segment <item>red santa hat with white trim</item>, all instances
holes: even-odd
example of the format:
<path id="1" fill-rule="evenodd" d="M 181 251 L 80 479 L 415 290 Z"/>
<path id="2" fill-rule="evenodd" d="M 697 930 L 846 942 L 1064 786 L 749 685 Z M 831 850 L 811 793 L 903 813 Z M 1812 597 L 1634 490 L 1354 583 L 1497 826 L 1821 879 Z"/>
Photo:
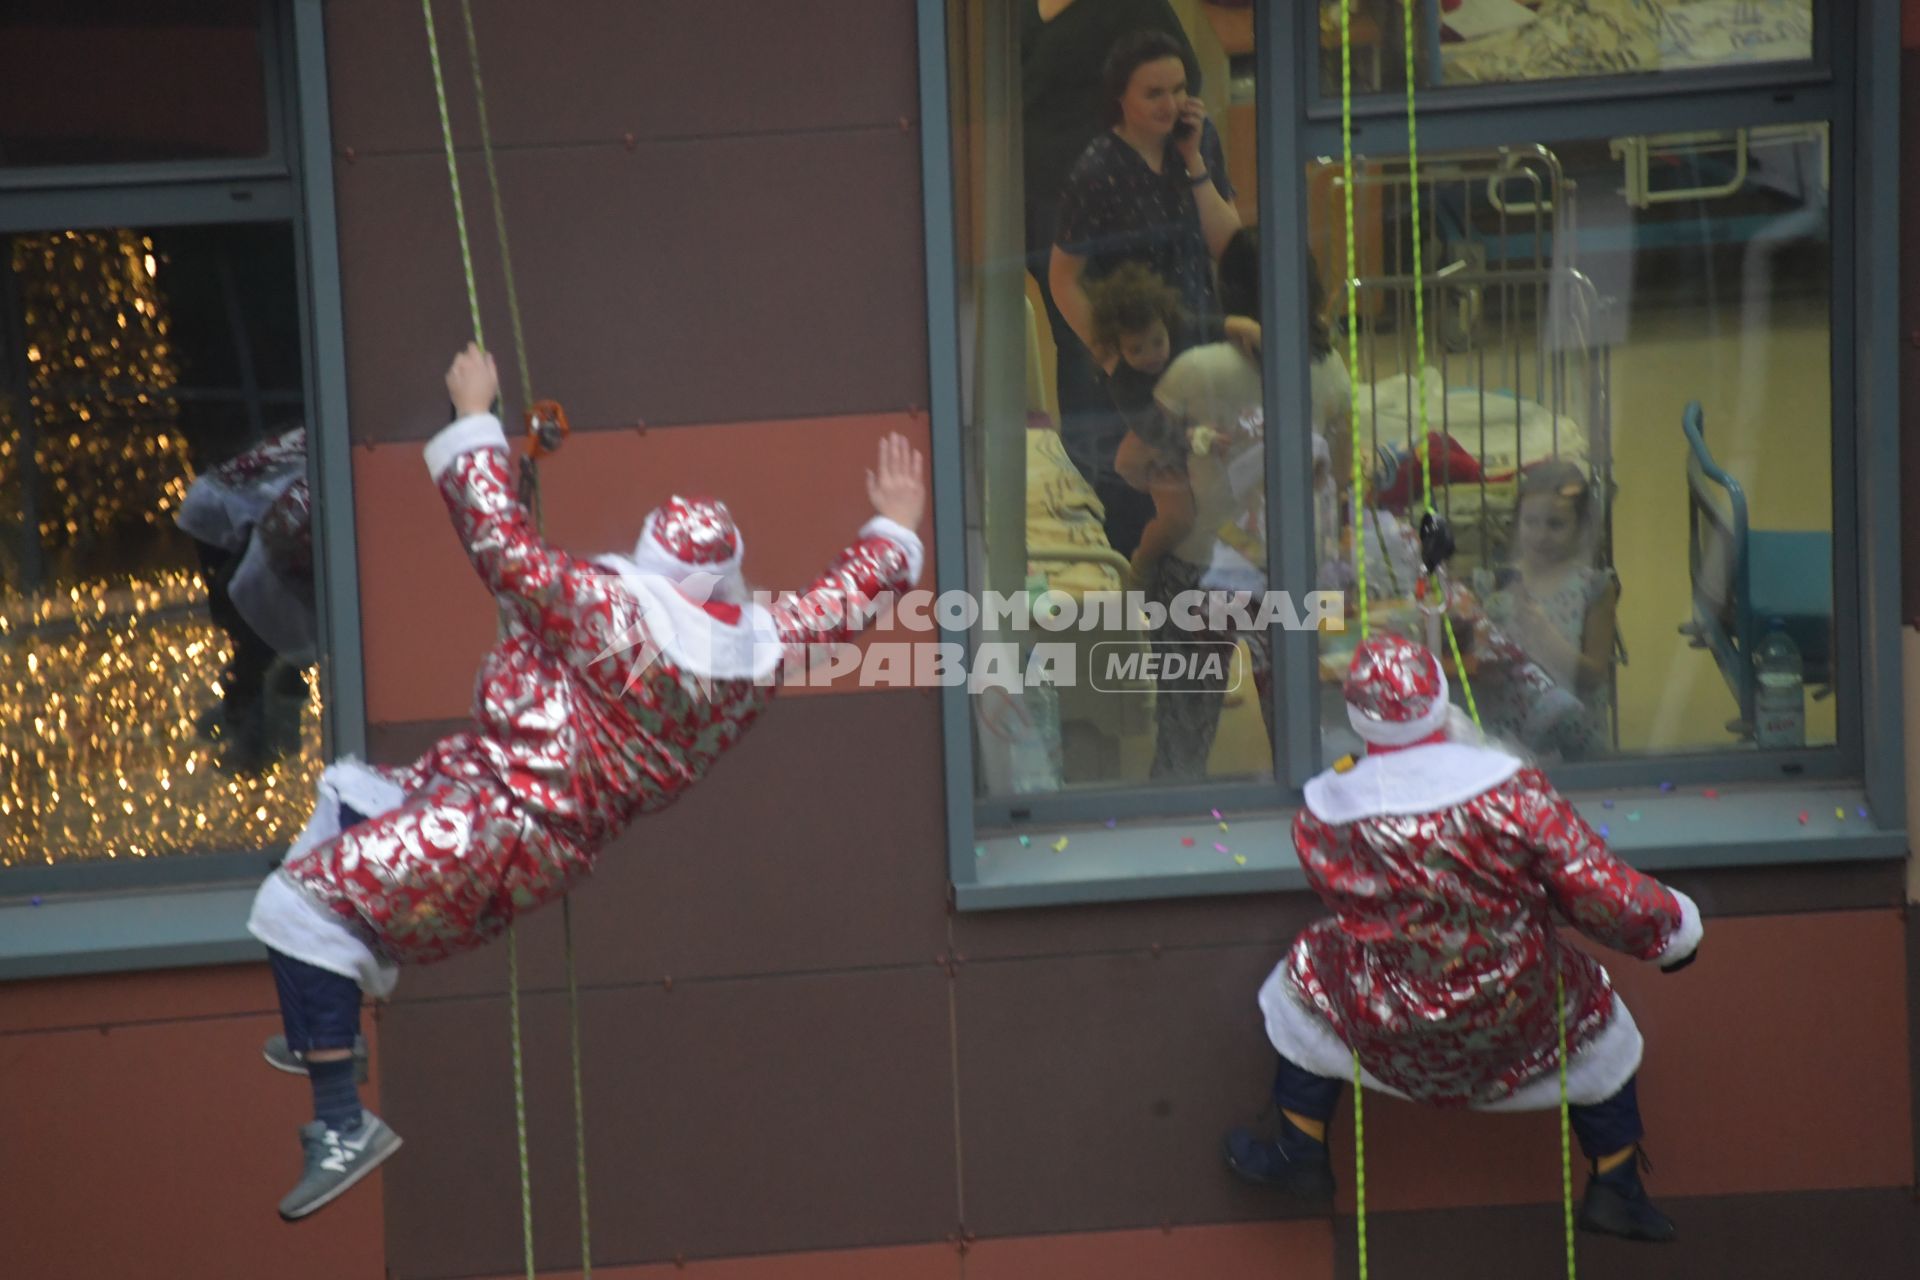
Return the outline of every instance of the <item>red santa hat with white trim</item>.
<path id="1" fill-rule="evenodd" d="M 708 497 L 686 498 L 675 495 L 648 515 L 633 555 L 639 571 L 664 577 L 678 584 L 699 573 L 721 580 L 737 578 L 744 555 L 744 541 L 726 505 Z"/>
<path id="2" fill-rule="evenodd" d="M 1370 745 L 1403 746 L 1418 743 L 1445 728 L 1450 710 L 1448 684 L 1436 658 L 1429 650 L 1398 635 L 1389 634 L 1372 637 L 1358 646 L 1343 687 L 1349 720 L 1355 732 Z"/>

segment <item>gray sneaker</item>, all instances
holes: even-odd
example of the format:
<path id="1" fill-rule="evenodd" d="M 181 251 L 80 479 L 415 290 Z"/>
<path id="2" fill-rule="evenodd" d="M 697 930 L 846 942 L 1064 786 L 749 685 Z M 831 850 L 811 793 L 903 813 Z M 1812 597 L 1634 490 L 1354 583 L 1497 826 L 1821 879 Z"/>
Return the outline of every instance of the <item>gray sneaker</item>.
<path id="1" fill-rule="evenodd" d="M 400 1148 L 402 1141 L 377 1115 L 364 1110 L 359 1128 L 344 1134 L 316 1120 L 298 1130 L 304 1154 L 304 1170 L 299 1182 L 277 1206 L 282 1219 L 291 1222 L 307 1217 L 343 1194 Z"/>
<path id="2" fill-rule="evenodd" d="M 274 1035 L 267 1039 L 263 1047 L 263 1058 L 271 1067 L 290 1074 L 307 1075 L 308 1071 L 304 1055 L 290 1049 L 284 1035 Z M 356 1083 L 365 1084 L 369 1081 L 369 1053 L 364 1037 L 357 1037 L 353 1047 Z"/>

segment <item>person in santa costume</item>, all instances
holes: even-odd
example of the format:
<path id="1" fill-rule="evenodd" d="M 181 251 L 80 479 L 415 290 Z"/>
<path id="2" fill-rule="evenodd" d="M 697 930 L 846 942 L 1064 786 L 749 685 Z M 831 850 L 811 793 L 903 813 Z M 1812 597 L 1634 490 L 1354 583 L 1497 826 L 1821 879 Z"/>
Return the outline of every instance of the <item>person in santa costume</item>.
<path id="1" fill-rule="evenodd" d="M 211 617 L 229 635 L 232 657 L 219 678 L 220 702 L 197 718 L 198 733 L 222 744 L 221 766 L 254 773 L 299 748 L 301 714 L 308 697 L 308 671 L 317 655 L 305 428 L 297 425 L 197 476 L 174 519 L 197 542 Z"/>
<path id="2" fill-rule="evenodd" d="M 898 434 L 883 441 L 867 487 L 876 514 L 812 587 L 769 608 L 750 602 L 741 574 L 744 541 L 724 504 L 676 497 L 648 515 L 632 553 L 581 560 L 542 541 L 516 491 L 506 437 L 491 411 L 498 385 L 491 359 L 471 345 L 446 375 L 456 420 L 426 443 L 425 458 L 469 558 L 502 610 L 502 633 L 478 673 L 471 728 L 441 740 L 411 765 L 395 768 L 342 760 L 325 770 L 313 819 L 256 896 L 248 927 L 269 949 L 286 1032 L 266 1046 L 270 1064 L 311 1078 L 316 1120 L 302 1128 L 304 1175 L 278 1208 L 291 1221 L 321 1209 L 393 1153 L 401 1141 L 382 1120 L 361 1107 L 356 1088 L 361 995 L 389 996 L 401 965 L 430 963 L 494 940 L 520 915 L 563 896 L 590 873 L 601 850 L 635 818 L 671 805 L 710 770 L 767 706 L 779 667 L 812 647 L 842 642 L 890 594 L 914 584 L 923 565 L 924 461 Z"/>
<path id="3" fill-rule="evenodd" d="M 1497 1111 L 1555 1108 L 1560 1099 L 1556 974 L 1564 981 L 1570 1124 L 1593 1168 L 1579 1218 L 1583 1229 L 1641 1240 L 1671 1240 L 1674 1225 L 1649 1199 L 1640 1178 L 1642 1126 L 1634 1091 L 1642 1038 L 1601 964 L 1560 936 L 1563 923 L 1606 946 L 1673 971 L 1691 962 L 1703 933 L 1694 902 L 1620 861 L 1538 770 L 1486 742 L 1448 699 L 1447 679 L 1430 651 L 1399 636 L 1381 636 L 1359 646 L 1344 686 L 1350 721 L 1367 752 L 1309 780 L 1294 826 L 1295 846 L 1308 880 L 1335 916 L 1306 929 L 1258 993 L 1269 1037 L 1281 1056 L 1272 1095 L 1280 1113 L 1277 1139 L 1240 1127 L 1225 1137 L 1226 1163 L 1245 1179 L 1327 1201 L 1334 1190 L 1325 1129 L 1357 1054 L 1366 1087 L 1423 1103 Z"/>

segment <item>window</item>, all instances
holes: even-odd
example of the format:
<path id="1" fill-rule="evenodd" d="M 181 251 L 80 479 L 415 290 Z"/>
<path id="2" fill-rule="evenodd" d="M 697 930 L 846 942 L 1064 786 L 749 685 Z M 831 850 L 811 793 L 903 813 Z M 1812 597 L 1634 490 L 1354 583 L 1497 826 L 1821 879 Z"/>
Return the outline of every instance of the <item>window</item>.
<path id="1" fill-rule="evenodd" d="M 0 13 L 0 169 L 218 160 L 266 156 L 270 137 L 262 8 L 258 0 L 170 0 L 166 2 L 23 0 Z"/>
<path id="2" fill-rule="evenodd" d="M 1525 748 L 1575 797 L 1682 796 L 1613 832 L 1614 843 L 1655 865 L 1753 857 L 1756 844 L 1799 842 L 1776 857 L 1881 856 L 1902 849 L 1897 756 L 1895 598 L 1872 523 L 1898 513 L 1878 450 L 1892 437 L 1893 296 L 1854 247 L 1897 198 L 1886 172 L 1858 165 L 1891 64 L 1867 33 L 1898 18 L 1882 0 L 1842 5 L 1439 0 L 1415 9 L 1420 87 L 1480 86 L 1421 113 L 1417 179 L 1397 103 L 1367 103 L 1355 133 L 1352 307 L 1339 108 L 1339 11 L 1231 3 L 945 0 L 942 52 L 952 206 L 929 209 L 931 293 L 951 310 L 955 371 L 939 491 L 942 584 L 999 600 L 970 631 L 974 678 L 950 697 L 952 873 L 964 906 L 1264 888 L 1290 883 L 1285 821 L 1305 779 L 1355 747 L 1339 694 L 1358 600 L 1356 545 L 1365 546 L 1370 621 L 1425 636 L 1412 534 L 1428 498 L 1416 445 L 1430 441 L 1433 505 L 1455 533 L 1451 605 L 1469 692 L 1490 731 Z M 1362 93 L 1403 88 L 1399 6 L 1353 0 Z M 1190 164 L 1152 163 L 1185 91 L 1204 100 L 1210 125 Z M 1118 46 L 1132 97 L 1109 110 L 1098 72 Z M 1726 785 L 1748 802 L 1703 811 Z M 1251 300 L 1234 255 L 1252 250 Z M 1789 832 L 1753 825 L 1798 810 Z M 1565 81 L 1549 100 L 1526 82 Z"/>
<path id="3" fill-rule="evenodd" d="M 1365 245 L 1355 314 L 1362 455 L 1374 497 L 1362 521 L 1373 537 L 1375 615 L 1388 626 L 1415 626 L 1406 559 L 1384 553 L 1424 506 L 1416 448 L 1425 412 L 1437 507 L 1460 544 L 1450 569 L 1471 598 L 1454 613 L 1478 707 L 1488 728 L 1550 761 L 1590 761 L 1612 756 L 1830 746 L 1835 742 L 1830 127 L 1822 121 L 1663 135 L 1524 142 L 1432 157 L 1419 168 L 1419 227 L 1405 159 L 1373 156 L 1356 181 L 1357 238 Z M 1330 159 L 1309 167 L 1306 188 L 1326 198 L 1309 212 L 1319 261 L 1345 262 L 1334 234 L 1341 166 Z M 1325 759 L 1358 749 L 1337 696 L 1324 699 Z M 1410 249 L 1416 234 L 1425 248 L 1425 357 L 1420 358 Z M 1321 684 L 1337 685 L 1355 632 L 1321 647 Z M 1751 659 L 1763 644 L 1778 659 L 1757 673 Z M 1688 439 L 1687 406 L 1701 406 L 1696 440 Z"/>
<path id="4" fill-rule="evenodd" d="M 1463 0 L 1352 0 L 1350 21 L 1354 47 L 1355 92 L 1404 92 L 1406 6 L 1411 5 L 1417 85 L 1422 88 L 1525 83 L 1582 78 L 1669 75 L 1738 67 L 1775 69 L 1814 60 L 1816 7 L 1810 0 Z M 1338 100 L 1341 90 L 1341 0 L 1320 0 L 1318 33 L 1321 94 Z"/>
<path id="5" fill-rule="evenodd" d="M 278 43 L 293 27 L 277 5 L 192 6 L 31 6 L 4 19 L 8 61 L 34 50 L 41 69 L 128 62 L 125 78 L 93 78 L 86 112 L 9 116 L 0 173 L 0 893 L 193 880 L 260 866 L 300 830 L 329 735 L 331 699 L 352 662 L 321 665 L 335 621 L 320 608 L 327 573 L 344 572 L 343 556 L 327 557 L 325 500 L 344 455 L 338 424 L 316 413 L 316 386 L 338 363 L 337 286 L 325 238 L 307 232 L 331 213 L 283 158 L 263 175 L 257 157 L 300 155 L 308 136 L 270 137 L 265 102 L 280 95 Z M 195 85 L 176 112 L 151 109 L 175 77 Z M 188 159 L 201 166 L 175 179 L 154 162 Z"/>
<path id="6" fill-rule="evenodd" d="M 1258 325 L 1260 277 L 1255 223 L 1258 180 L 1251 24 L 1243 10 L 1209 22 L 1198 5 L 1127 3 L 961 7 L 955 82 L 963 110 L 962 322 L 975 353 L 964 384 L 969 491 L 977 495 L 970 589 L 1001 600 L 1040 602 L 1044 617 L 1026 630 L 981 630 L 975 671 L 1000 652 L 1017 671 L 1051 670 L 1045 678 L 979 686 L 972 694 L 979 799 L 1025 809 L 1036 797 L 1109 793 L 1145 782 L 1271 783 L 1268 634 L 1245 627 L 1148 627 L 1140 601 L 1157 607 L 1224 582 L 1257 596 L 1268 583 L 1259 360 L 1228 341 L 1227 318 Z"/>

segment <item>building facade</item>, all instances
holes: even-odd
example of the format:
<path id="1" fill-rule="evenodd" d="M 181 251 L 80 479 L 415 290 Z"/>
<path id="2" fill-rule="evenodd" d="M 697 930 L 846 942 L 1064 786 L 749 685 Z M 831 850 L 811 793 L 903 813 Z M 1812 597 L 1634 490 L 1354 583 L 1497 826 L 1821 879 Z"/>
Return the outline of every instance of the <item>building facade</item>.
<path id="1" fill-rule="evenodd" d="M 1450 437 L 1444 504 L 1487 601 L 1519 548 L 1519 472 L 1550 457 L 1576 461 L 1592 511 L 1589 562 L 1617 585 L 1601 686 L 1581 690 L 1597 742 L 1529 742 L 1624 855 L 1693 895 L 1708 919 L 1702 959 L 1681 977 L 1611 962 L 1650 1046 L 1640 1086 L 1658 1195 L 1683 1232 L 1665 1252 L 1581 1239 L 1584 1274 L 1909 1275 L 1920 1250 L 1920 952 L 1908 821 L 1920 560 L 1903 515 L 1920 291 L 1899 234 L 1912 208 L 1916 21 L 1885 0 L 1766 4 L 1755 28 L 1696 0 L 1662 34 L 1611 23 L 1611 45 L 1544 0 L 1481 32 L 1453 6 L 1354 5 L 1354 214 L 1343 203 L 1339 8 L 1172 2 L 1220 196 L 1263 254 L 1259 407 L 1274 428 L 1237 519 L 1266 585 L 1304 600 L 1343 554 L 1316 501 L 1315 438 L 1340 460 L 1352 421 L 1377 493 L 1417 465 L 1414 432 Z M 10 520 L 0 632 L 0 1061 L 5 1275 L 510 1277 L 523 1269 L 505 947 L 412 972 L 369 1020 L 376 1105 L 408 1143 L 375 1181 L 298 1228 L 274 1218 L 308 1098 L 258 1057 L 279 1019 L 245 904 L 298 825 L 318 762 L 343 753 L 399 762 L 461 724 L 495 621 L 424 473 L 420 446 L 446 419 L 440 371 L 473 330 L 423 15 L 373 0 L 235 3 L 2 20 L 0 234 L 8 245 L 0 498 Z M 1302 1218 L 1228 1177 L 1218 1135 L 1261 1109 L 1272 1065 L 1253 994 L 1296 932 L 1321 914 L 1285 839 L 1301 783 L 1344 751 L 1319 670 L 1340 636 L 1280 629 L 1266 682 L 1239 641 L 1200 755 L 1160 762 L 1172 686 L 1034 693 L 880 678 L 871 662 L 790 691 L 693 796 L 622 835 L 572 905 L 595 1274 L 723 1277 L 1338 1276 L 1357 1275 L 1349 1108 L 1333 1125 L 1339 1211 Z M 1039 131 L 1038 28 L 1081 7 L 956 0 L 676 0 L 473 5 L 499 202 L 490 194 L 460 5 L 432 5 L 481 316 L 510 393 L 560 397 L 575 431 L 540 474 L 549 536 L 580 551 L 629 546 L 646 511 L 676 491 L 723 495 L 741 521 L 754 584 L 801 586 L 865 519 L 864 469 L 880 436 L 900 430 L 933 459 L 930 590 L 1087 598 L 1133 580 L 1075 432 L 1096 433 L 1072 374 L 1039 182 L 1073 186 L 1080 149 Z M 1561 1265 L 1557 1118 L 1443 1113 L 1372 1097 L 1366 1107 L 1369 1266 L 1377 1274 L 1504 1276 Z M 535 1262 L 543 1276 L 580 1271 L 564 921 L 549 910 L 518 930 Z M 196 482 L 296 425 L 311 502 L 310 559 L 259 546 L 306 594 L 302 643 L 273 641 L 245 668 L 247 537 L 218 546 L 181 519 Z M 1748 674 L 1778 611 L 1801 656 L 1799 736 L 1769 737 Z M 1348 410 L 1323 423 L 1316 314 L 1332 317 Z M 1426 176 L 1409 172 L 1404 87 L 1410 33 Z M 523 387 L 496 231 L 506 225 L 529 386 Z M 1067 631 L 1076 663 L 1139 637 Z"/>

